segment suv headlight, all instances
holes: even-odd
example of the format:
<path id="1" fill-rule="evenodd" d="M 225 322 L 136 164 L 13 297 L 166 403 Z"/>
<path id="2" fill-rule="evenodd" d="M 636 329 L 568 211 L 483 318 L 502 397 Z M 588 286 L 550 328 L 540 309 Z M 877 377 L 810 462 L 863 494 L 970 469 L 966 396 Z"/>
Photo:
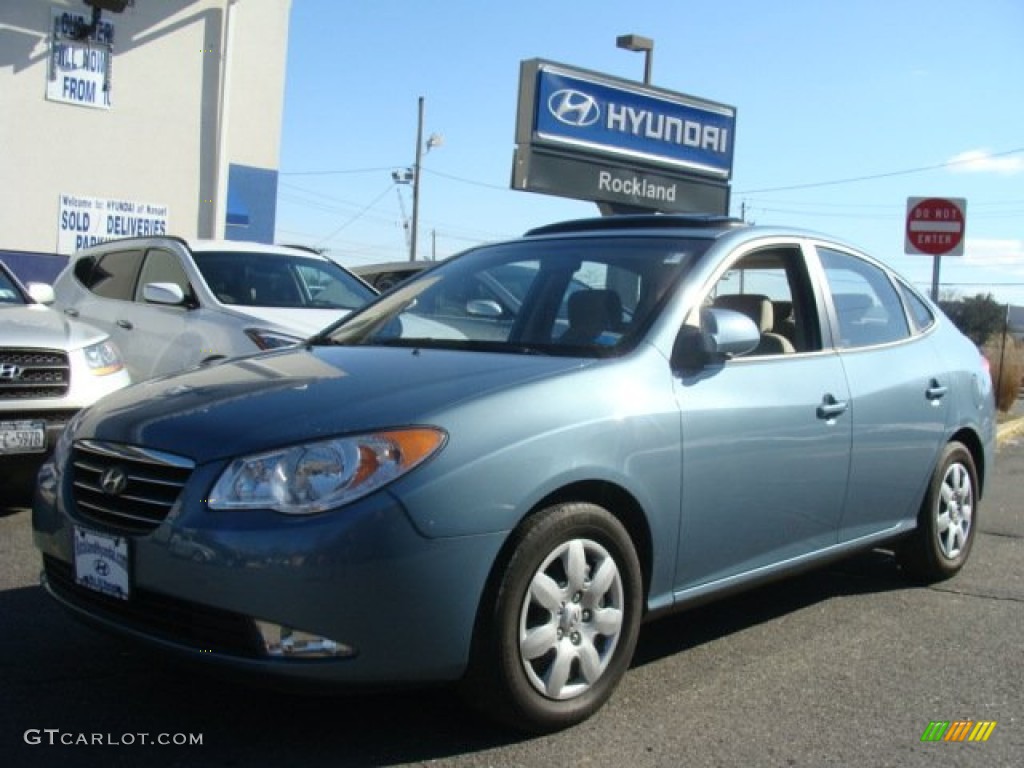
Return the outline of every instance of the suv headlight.
<path id="1" fill-rule="evenodd" d="M 83 352 L 89 370 L 93 375 L 100 376 L 108 375 L 122 370 L 124 366 L 119 350 L 112 340 L 108 339 L 84 348 Z"/>
<path id="2" fill-rule="evenodd" d="M 303 444 L 234 460 L 218 479 L 210 495 L 208 506 L 215 510 L 268 509 L 291 515 L 314 514 L 349 503 L 370 493 L 410 471 L 441 449 L 447 434 L 437 428 L 417 427 L 376 432 L 324 441 Z"/>

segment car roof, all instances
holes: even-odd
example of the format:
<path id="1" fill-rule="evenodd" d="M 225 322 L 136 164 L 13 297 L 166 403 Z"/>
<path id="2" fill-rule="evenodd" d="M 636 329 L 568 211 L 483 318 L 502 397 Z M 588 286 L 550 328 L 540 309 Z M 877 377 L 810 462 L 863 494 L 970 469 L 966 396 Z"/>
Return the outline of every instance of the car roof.
<path id="1" fill-rule="evenodd" d="M 533 228 L 527 231 L 524 236 L 529 237 L 544 235 L 578 233 L 616 230 L 667 229 L 684 229 L 688 231 L 706 231 L 713 236 L 722 232 L 750 226 L 746 222 L 732 217 L 709 214 L 619 214 L 617 215 L 562 221 Z"/>
<path id="2" fill-rule="evenodd" d="M 122 238 L 108 240 L 77 252 L 75 256 L 86 253 L 109 250 L 112 246 L 136 247 L 150 247 L 161 243 L 176 242 L 185 246 L 194 253 L 212 252 L 229 253 L 250 253 L 254 252 L 283 255 L 300 256 L 319 261 L 331 261 L 327 257 L 314 249 L 302 246 L 278 245 L 252 241 L 198 238 L 189 238 L 170 235 L 162 236 Z"/>

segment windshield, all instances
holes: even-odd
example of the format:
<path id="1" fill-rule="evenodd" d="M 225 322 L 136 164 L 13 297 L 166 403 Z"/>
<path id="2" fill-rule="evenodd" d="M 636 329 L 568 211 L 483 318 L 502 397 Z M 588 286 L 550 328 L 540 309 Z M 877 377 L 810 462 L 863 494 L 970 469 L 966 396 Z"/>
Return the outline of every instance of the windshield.
<path id="1" fill-rule="evenodd" d="M 24 305 L 29 303 L 17 284 L 8 275 L 4 269 L 0 268 L 0 305 Z"/>
<path id="2" fill-rule="evenodd" d="M 698 254 L 706 249 L 709 241 L 660 238 L 599 238 L 526 240 L 481 248 L 459 256 L 406 283 L 376 303 L 329 330 L 323 340 L 335 344 L 430 346 L 481 349 L 507 352 L 597 356 L 618 355 L 633 347 L 649 326 L 670 291 Z"/>
<path id="3" fill-rule="evenodd" d="M 278 253 L 229 251 L 225 252 L 194 252 L 194 260 L 209 288 L 220 302 L 228 305 L 295 308 L 340 309 L 351 310 L 362 306 L 375 297 L 376 293 L 357 278 L 332 262 Z"/>

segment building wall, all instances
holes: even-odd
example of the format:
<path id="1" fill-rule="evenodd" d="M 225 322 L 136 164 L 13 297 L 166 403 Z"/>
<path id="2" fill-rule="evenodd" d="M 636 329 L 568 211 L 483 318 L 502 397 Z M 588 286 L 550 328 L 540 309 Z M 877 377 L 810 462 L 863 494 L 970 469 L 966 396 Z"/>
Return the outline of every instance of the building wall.
<path id="1" fill-rule="evenodd" d="M 112 200 L 146 203 L 165 211 L 167 233 L 190 237 L 223 236 L 214 214 L 218 192 L 218 118 L 225 19 L 229 0 L 137 0 L 121 14 L 103 11 L 102 20 L 115 25 L 108 110 L 46 99 L 54 8 L 89 16 L 92 10 L 80 0 L 3 0 L 0 13 L 0 250 L 48 253 L 67 252 L 67 229 L 59 239 L 63 194 L 101 203 Z M 261 204 L 251 209 L 248 234 L 273 233 L 273 205 L 266 206 L 267 189 L 276 187 L 287 50 L 288 23 L 291 0 L 233 0 L 227 99 L 227 161 L 261 178 Z"/>

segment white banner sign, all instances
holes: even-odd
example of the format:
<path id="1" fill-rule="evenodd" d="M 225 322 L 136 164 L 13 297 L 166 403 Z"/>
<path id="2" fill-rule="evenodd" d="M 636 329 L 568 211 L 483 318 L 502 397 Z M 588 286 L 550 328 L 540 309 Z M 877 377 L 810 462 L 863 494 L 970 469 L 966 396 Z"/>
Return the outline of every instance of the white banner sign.
<path id="1" fill-rule="evenodd" d="M 46 99 L 54 101 L 101 109 L 109 109 L 111 105 L 109 85 L 109 73 L 111 52 L 114 39 L 114 23 L 102 19 L 95 30 L 88 32 L 89 18 L 80 13 L 64 9 L 52 8 L 52 14 L 50 62 L 47 71 Z M 84 34 L 84 39 L 78 39 Z"/>
<path id="2" fill-rule="evenodd" d="M 165 235 L 168 231 L 168 206 L 121 199 L 86 197 L 61 193 L 58 227 L 57 253 L 70 255 L 79 249 L 112 239 L 123 237 L 143 237 Z"/>

